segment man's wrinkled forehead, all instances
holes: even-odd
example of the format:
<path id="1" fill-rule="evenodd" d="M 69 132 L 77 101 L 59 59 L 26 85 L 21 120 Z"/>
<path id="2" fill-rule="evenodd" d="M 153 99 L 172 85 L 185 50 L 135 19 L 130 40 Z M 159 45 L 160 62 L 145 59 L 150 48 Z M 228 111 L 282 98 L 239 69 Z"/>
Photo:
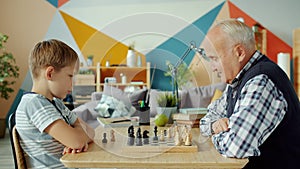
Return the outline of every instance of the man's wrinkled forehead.
<path id="1" fill-rule="evenodd" d="M 211 55 L 211 53 L 215 53 L 215 44 L 214 46 L 212 39 L 207 36 L 206 36 L 203 41 L 201 46 L 205 51 L 207 55 Z"/>
<path id="2" fill-rule="evenodd" d="M 216 49 L 220 48 L 224 45 L 221 44 L 227 43 L 224 40 L 224 35 L 219 28 L 220 27 L 215 27 L 209 31 L 205 37 L 201 46 L 203 47 L 207 54 L 212 53 L 214 53 L 215 54 L 217 50 Z"/>

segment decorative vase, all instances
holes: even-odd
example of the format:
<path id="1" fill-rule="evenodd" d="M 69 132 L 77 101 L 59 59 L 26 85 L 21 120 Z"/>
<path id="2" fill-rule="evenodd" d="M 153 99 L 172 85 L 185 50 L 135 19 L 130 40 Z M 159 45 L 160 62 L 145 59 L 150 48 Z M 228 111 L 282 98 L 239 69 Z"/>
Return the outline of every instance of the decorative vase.
<path id="1" fill-rule="evenodd" d="M 130 67 L 135 67 L 136 65 L 136 60 L 135 51 L 133 50 L 128 50 L 127 57 L 126 56 L 127 62 L 127 66 Z"/>
<path id="2" fill-rule="evenodd" d="M 142 67 L 142 62 L 141 57 L 142 56 L 138 55 L 137 60 L 137 67 Z"/>

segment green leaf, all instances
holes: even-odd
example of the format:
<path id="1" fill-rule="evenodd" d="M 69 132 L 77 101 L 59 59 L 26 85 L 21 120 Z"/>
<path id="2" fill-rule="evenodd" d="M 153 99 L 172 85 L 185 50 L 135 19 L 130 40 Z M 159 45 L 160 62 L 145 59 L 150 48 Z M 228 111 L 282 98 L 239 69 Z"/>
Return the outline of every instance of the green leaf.
<path id="1" fill-rule="evenodd" d="M 14 57 L 12 53 L 6 52 L 4 45 L 7 42 L 8 36 L 1 33 L 0 34 L 0 47 L 1 51 L 0 56 L 0 94 L 1 98 L 8 99 L 10 93 L 14 92 L 13 88 L 10 86 L 16 83 L 16 80 L 19 76 L 19 68 L 16 64 L 15 58 Z"/>

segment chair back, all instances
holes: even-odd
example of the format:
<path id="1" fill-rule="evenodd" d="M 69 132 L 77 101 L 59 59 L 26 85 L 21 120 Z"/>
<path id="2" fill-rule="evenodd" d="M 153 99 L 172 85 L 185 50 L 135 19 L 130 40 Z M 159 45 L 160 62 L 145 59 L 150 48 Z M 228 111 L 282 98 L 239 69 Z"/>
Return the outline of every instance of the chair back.
<path id="1" fill-rule="evenodd" d="M 8 126 L 10 137 L 11 144 L 13 156 L 14 158 L 15 168 L 18 169 L 26 169 L 26 161 L 24 155 L 24 153 L 19 141 L 19 136 L 15 126 L 15 113 L 12 113 L 9 117 L 9 122 Z"/>

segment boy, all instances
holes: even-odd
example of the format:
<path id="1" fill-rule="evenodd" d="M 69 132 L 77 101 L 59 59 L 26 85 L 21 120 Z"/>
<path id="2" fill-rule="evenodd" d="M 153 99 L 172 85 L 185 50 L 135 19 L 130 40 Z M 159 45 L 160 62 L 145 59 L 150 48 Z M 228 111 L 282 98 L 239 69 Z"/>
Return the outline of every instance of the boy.
<path id="1" fill-rule="evenodd" d="M 29 58 L 29 64 L 33 82 L 33 86 L 31 92 L 25 93 L 22 98 L 16 112 L 16 128 L 20 136 L 20 142 L 25 154 L 26 162 L 28 168 L 65 168 L 60 161 L 62 154 L 69 153 L 79 153 L 88 149 L 88 143 L 92 141 L 93 133 L 87 135 L 85 130 L 91 129 L 83 122 L 63 104 L 62 100 L 72 89 L 73 74 L 78 70 L 78 57 L 75 51 L 63 42 L 56 40 L 48 40 L 36 44 Z"/>

